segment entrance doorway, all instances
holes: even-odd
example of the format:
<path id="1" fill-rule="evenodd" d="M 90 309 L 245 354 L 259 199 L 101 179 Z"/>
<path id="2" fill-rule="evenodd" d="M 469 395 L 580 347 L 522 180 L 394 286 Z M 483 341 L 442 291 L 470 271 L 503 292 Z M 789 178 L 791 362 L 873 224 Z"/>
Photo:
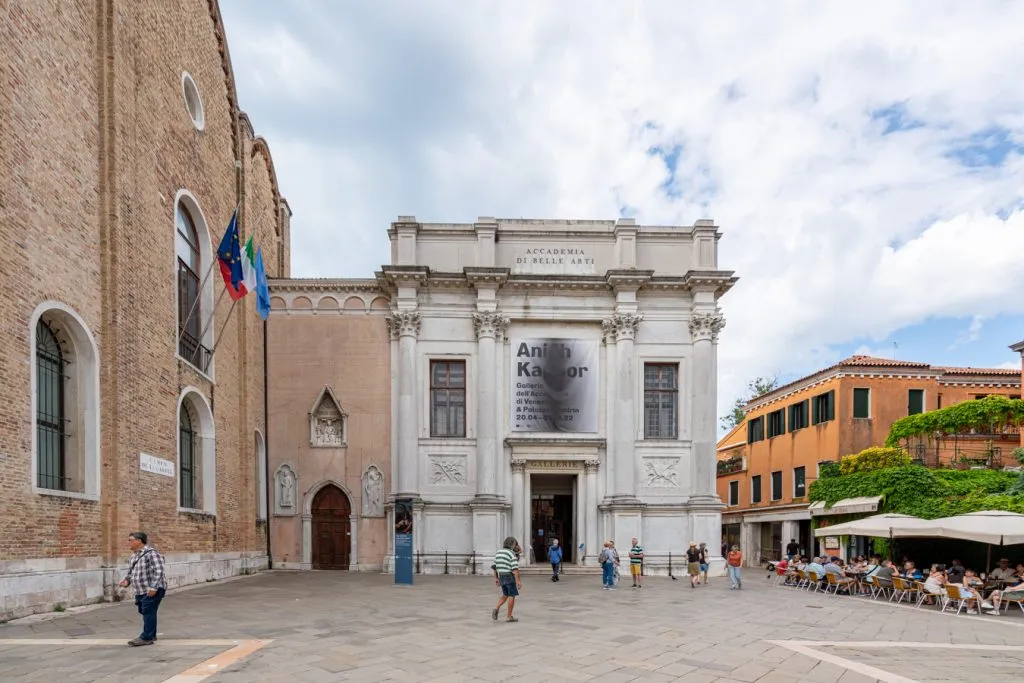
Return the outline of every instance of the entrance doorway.
<path id="1" fill-rule="evenodd" d="M 533 474 L 530 481 L 531 491 L 531 530 L 530 545 L 535 563 L 543 563 L 547 561 L 547 551 L 553 539 L 557 539 L 563 548 L 563 563 L 572 563 L 576 562 L 575 521 L 576 517 L 575 498 L 576 475 Z"/>
<path id="2" fill-rule="evenodd" d="M 312 503 L 312 556 L 311 561 L 313 569 L 348 570 L 350 563 L 351 541 L 351 508 L 347 495 L 334 485 L 327 485 L 317 492 Z"/>

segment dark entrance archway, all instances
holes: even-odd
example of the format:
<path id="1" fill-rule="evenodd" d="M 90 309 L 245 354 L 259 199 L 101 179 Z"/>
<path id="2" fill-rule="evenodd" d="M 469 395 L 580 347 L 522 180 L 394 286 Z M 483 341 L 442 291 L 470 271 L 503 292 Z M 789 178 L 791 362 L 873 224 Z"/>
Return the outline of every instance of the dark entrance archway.
<path id="1" fill-rule="evenodd" d="M 347 495 L 334 485 L 327 485 L 317 492 L 311 505 L 312 527 L 312 569 L 348 570 L 350 565 L 351 543 L 351 507 Z"/>

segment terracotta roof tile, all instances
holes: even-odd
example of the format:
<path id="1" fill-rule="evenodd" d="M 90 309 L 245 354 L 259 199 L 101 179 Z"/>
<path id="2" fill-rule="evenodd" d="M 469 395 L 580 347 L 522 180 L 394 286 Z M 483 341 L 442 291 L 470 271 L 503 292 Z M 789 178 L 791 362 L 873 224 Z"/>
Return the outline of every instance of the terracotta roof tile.
<path id="1" fill-rule="evenodd" d="M 981 375 L 1004 376 L 1019 376 L 1023 373 L 1020 369 L 1012 368 L 985 368 L 963 367 L 935 367 L 944 374 L 955 375 Z"/>
<path id="2" fill-rule="evenodd" d="M 930 370 L 937 375 L 986 376 L 1008 377 L 1021 375 L 1021 371 L 1015 369 L 999 368 L 982 368 L 933 366 L 927 363 L 913 361 L 884 358 L 865 355 L 854 355 L 825 368 L 809 374 L 779 387 L 772 391 L 749 401 L 746 405 L 763 400 L 764 398 L 784 394 L 789 390 L 817 376 L 825 376 L 834 371 L 846 368 L 868 367 L 877 368 L 900 368 L 924 370 Z"/>

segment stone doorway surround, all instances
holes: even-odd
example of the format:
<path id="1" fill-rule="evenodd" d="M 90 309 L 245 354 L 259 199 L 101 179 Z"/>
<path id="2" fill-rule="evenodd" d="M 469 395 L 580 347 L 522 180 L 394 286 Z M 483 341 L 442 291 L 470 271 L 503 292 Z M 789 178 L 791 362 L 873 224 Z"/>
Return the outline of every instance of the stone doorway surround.
<path id="1" fill-rule="evenodd" d="M 600 488 L 598 471 L 604 458 L 605 438 L 543 438 L 507 438 L 504 443 L 511 449 L 512 492 L 512 533 L 520 542 L 524 550 L 523 564 L 544 564 L 544 558 L 531 558 L 528 535 L 532 526 L 531 485 L 531 474 L 553 474 L 576 475 L 576 534 L 574 554 L 577 564 L 583 563 L 588 556 L 592 562 L 598 551 L 598 505 L 604 493 Z M 582 542 L 585 549 L 580 553 L 578 546 Z"/>
<path id="2" fill-rule="evenodd" d="M 312 505 L 317 493 L 326 486 L 333 486 L 339 489 L 348 498 L 349 508 L 351 512 L 349 520 L 350 524 L 350 568 L 358 564 L 358 516 L 355 512 L 354 498 L 351 492 L 344 484 L 333 479 L 323 479 L 312 486 L 304 493 L 302 513 L 302 562 L 300 566 L 300 570 L 312 570 Z"/>

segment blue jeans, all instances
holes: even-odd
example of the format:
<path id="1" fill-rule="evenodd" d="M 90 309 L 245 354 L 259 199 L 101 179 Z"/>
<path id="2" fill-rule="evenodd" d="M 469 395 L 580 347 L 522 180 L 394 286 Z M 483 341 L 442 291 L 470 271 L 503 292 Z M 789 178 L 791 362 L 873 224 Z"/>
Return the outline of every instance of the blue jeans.
<path id="1" fill-rule="evenodd" d="M 557 576 L 560 572 L 560 562 L 551 562 L 552 574 L 553 576 Z"/>
<path id="2" fill-rule="evenodd" d="M 151 597 L 144 593 L 135 596 L 135 601 L 138 611 L 143 616 L 143 630 L 139 637 L 140 639 L 150 641 L 156 639 L 157 635 L 157 610 L 165 594 L 165 588 L 159 588 L 154 596 Z"/>
<path id="3" fill-rule="evenodd" d="M 730 580 L 733 587 L 740 588 L 742 585 L 740 570 L 742 568 L 727 565 L 727 569 Z"/>
<path id="4" fill-rule="evenodd" d="M 602 582 L 604 586 L 614 586 L 614 562 L 605 562 L 602 566 L 603 571 L 602 578 Z"/>

